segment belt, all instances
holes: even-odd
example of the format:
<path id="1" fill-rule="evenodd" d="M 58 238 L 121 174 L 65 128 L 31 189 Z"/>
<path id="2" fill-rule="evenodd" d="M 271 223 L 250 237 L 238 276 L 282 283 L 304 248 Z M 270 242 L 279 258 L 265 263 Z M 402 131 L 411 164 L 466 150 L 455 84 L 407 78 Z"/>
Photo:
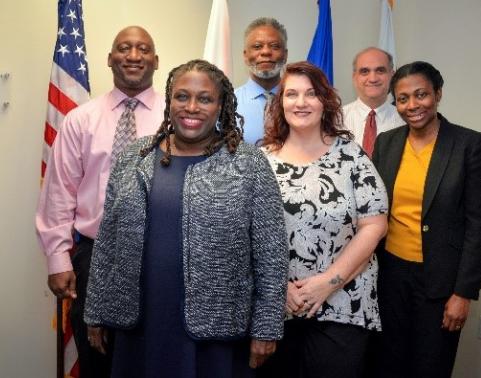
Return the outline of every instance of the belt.
<path id="1" fill-rule="evenodd" d="M 75 244 L 85 243 L 89 243 L 93 244 L 94 243 L 94 239 L 88 237 L 75 230 L 74 233 L 74 240 Z"/>

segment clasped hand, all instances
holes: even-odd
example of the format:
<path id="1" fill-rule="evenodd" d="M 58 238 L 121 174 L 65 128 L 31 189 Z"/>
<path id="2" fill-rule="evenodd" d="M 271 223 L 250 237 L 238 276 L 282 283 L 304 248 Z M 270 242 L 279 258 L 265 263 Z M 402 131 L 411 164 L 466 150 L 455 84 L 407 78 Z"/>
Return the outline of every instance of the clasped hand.
<path id="1" fill-rule="evenodd" d="M 310 318 L 314 316 L 325 301 L 337 288 L 336 286 L 331 284 L 326 274 L 320 273 L 305 279 L 291 282 L 288 283 L 286 309 L 289 314 L 295 315 L 299 315 L 307 313 L 306 317 Z"/>

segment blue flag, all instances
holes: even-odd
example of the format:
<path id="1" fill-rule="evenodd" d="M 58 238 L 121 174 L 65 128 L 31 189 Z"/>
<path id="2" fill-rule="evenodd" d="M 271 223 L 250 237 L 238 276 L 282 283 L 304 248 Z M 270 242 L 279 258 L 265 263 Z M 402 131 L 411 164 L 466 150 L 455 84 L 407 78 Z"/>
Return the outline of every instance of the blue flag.
<path id="1" fill-rule="evenodd" d="M 333 85 L 333 53 L 332 30 L 332 25 L 330 4 L 330 0 L 318 0 L 319 10 L 318 24 L 315 33 L 307 59 L 308 61 L 317 66 L 325 73 L 331 85 Z"/>

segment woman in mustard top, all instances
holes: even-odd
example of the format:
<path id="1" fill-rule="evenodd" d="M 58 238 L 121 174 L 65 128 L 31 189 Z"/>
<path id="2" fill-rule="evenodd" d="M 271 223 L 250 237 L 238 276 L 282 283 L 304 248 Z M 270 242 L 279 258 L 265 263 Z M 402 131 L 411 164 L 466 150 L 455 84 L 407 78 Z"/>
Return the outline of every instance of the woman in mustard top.
<path id="1" fill-rule="evenodd" d="M 398 111 L 406 125 L 378 135 L 372 159 L 386 185 L 390 203 L 389 230 L 384 242 L 378 249 L 380 267 L 378 289 L 380 313 L 383 330 L 375 355 L 377 375 L 381 377 L 450 377 L 453 367 L 460 334 L 468 315 L 470 301 L 478 298 L 481 281 L 481 133 L 451 123 L 436 111 L 442 96 L 443 78 L 438 70 L 427 62 L 413 62 L 398 69 L 392 79 L 391 89 Z"/>

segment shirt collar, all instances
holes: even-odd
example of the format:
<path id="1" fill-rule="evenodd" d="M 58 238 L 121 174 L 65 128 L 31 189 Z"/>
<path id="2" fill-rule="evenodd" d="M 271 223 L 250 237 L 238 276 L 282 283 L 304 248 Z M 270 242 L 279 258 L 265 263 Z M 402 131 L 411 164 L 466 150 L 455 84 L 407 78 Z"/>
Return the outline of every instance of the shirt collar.
<path id="1" fill-rule="evenodd" d="M 380 122 L 383 122 L 388 115 L 391 108 L 392 107 L 390 97 L 388 96 L 386 100 L 382 105 L 377 108 L 374 109 L 378 118 Z M 366 119 L 369 113 L 372 109 L 364 103 L 362 102 L 360 98 L 357 98 L 356 103 L 357 101 L 357 107 L 360 115 L 362 119 Z"/>
<path id="2" fill-rule="evenodd" d="M 247 97 L 251 99 L 255 99 L 262 95 L 263 95 L 266 90 L 251 78 L 250 77 L 245 86 L 246 90 Z M 272 88 L 270 92 L 277 94 L 277 93 L 279 89 L 279 85 L 278 85 L 273 88 Z"/>
<path id="3" fill-rule="evenodd" d="M 155 99 L 155 92 L 152 86 L 135 96 L 143 106 L 150 110 L 153 108 Z M 112 91 L 110 92 L 109 97 L 109 105 L 112 110 L 120 105 L 128 96 L 120 90 L 118 88 L 114 87 Z"/>

